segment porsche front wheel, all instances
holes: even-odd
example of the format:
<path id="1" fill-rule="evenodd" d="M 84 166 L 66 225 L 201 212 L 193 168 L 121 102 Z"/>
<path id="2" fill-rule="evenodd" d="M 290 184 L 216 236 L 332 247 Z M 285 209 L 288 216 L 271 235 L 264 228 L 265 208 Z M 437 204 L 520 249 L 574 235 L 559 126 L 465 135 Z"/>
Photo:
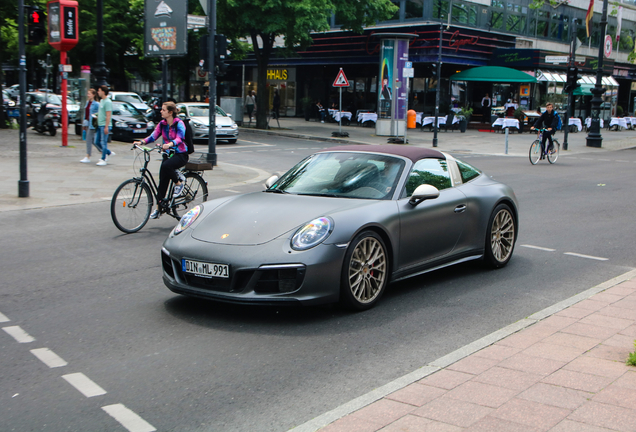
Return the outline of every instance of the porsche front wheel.
<path id="1" fill-rule="evenodd" d="M 389 277 L 389 264 L 387 250 L 381 237 L 373 231 L 364 231 L 355 237 L 348 248 L 343 265 L 341 283 L 341 303 L 350 309 L 362 311 L 373 307 L 382 295 L 388 283 Z"/>

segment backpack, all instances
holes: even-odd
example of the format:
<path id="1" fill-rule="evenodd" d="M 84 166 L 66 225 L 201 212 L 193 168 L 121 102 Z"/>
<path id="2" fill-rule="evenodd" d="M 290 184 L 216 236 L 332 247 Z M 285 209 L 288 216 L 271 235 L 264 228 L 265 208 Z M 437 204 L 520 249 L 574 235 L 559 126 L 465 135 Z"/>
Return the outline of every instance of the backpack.
<path id="1" fill-rule="evenodd" d="M 186 131 L 185 134 L 185 141 L 187 145 L 187 154 L 191 154 L 195 152 L 195 149 L 193 139 L 193 133 L 192 128 L 190 124 L 190 119 L 181 119 L 184 123 Z"/>
<path id="2" fill-rule="evenodd" d="M 558 121 L 556 129 L 559 130 L 563 129 L 562 128 L 562 122 L 561 118 L 557 112 L 555 110 L 554 112 L 556 117 Z"/>

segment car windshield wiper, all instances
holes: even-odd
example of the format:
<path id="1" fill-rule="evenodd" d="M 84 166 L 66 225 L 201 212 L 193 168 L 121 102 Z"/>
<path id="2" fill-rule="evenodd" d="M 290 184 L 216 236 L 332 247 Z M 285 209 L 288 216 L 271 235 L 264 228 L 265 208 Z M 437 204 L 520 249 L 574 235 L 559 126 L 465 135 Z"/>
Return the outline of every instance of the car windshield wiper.
<path id="1" fill-rule="evenodd" d="M 331 197 L 342 197 L 342 195 L 331 193 L 299 193 L 296 195 L 311 196 Z"/>
<path id="2" fill-rule="evenodd" d="M 285 194 L 289 194 L 290 193 L 283 190 L 277 189 L 268 189 L 264 191 L 266 192 L 273 193 Z"/>

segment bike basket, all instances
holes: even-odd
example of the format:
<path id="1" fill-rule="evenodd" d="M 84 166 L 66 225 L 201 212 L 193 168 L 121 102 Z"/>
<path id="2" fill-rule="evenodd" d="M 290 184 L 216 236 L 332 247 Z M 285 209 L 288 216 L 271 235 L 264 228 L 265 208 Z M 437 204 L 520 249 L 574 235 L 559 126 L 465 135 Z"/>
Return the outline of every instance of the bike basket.
<path id="1" fill-rule="evenodd" d="M 208 157 L 209 153 L 203 152 L 196 152 L 191 154 L 188 162 L 186 163 L 185 168 L 186 170 L 195 171 L 199 171 L 212 170 L 213 168 L 212 163 L 208 162 Z"/>

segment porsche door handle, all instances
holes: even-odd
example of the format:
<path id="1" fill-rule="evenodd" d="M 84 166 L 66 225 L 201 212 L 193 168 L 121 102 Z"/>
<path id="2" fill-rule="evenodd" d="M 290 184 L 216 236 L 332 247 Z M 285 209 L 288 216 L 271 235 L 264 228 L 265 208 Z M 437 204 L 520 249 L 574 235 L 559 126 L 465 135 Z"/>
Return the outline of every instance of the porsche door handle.
<path id="1" fill-rule="evenodd" d="M 465 211 L 466 209 L 466 205 L 458 205 L 454 210 L 455 213 L 461 213 Z"/>

